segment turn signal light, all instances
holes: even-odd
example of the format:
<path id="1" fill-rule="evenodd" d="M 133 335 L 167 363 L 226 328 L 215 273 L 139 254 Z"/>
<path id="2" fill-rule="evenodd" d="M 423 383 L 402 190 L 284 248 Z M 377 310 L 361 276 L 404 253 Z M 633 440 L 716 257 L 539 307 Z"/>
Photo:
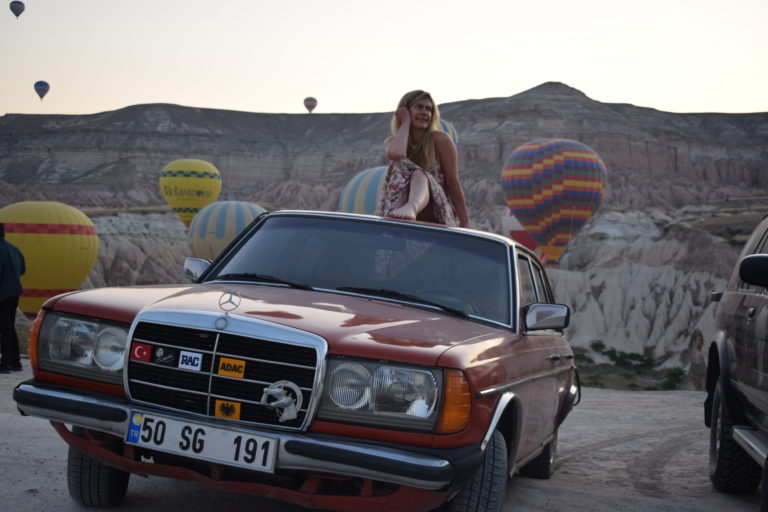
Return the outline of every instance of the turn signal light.
<path id="1" fill-rule="evenodd" d="M 470 417 L 471 405 L 471 395 L 468 382 L 462 371 L 450 369 L 445 371 L 444 390 L 444 402 L 442 412 L 437 425 L 436 431 L 440 434 L 448 434 L 458 432 L 464 429 L 468 423 Z"/>

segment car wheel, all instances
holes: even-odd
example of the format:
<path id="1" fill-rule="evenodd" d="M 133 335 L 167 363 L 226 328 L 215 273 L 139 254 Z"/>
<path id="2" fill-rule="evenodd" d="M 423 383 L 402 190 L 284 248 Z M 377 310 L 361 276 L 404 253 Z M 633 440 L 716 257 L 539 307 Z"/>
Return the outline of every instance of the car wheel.
<path id="1" fill-rule="evenodd" d="M 545 446 L 543 450 L 536 458 L 532 460 L 520 469 L 520 474 L 530 477 L 540 479 L 548 479 L 553 475 L 555 466 L 555 461 L 557 449 L 557 432 L 555 432 L 553 439 Z"/>
<path id="2" fill-rule="evenodd" d="M 499 431 L 495 430 L 486 448 L 483 462 L 481 466 L 462 490 L 447 505 L 444 510 L 448 512 L 499 512 L 502 507 L 506 492 L 506 485 L 508 476 L 507 451 L 505 440 Z"/>
<path id="3" fill-rule="evenodd" d="M 729 414 L 723 395 L 722 384 L 718 382 L 713 393 L 710 428 L 710 479 L 717 490 L 722 492 L 737 493 L 747 493 L 754 492 L 760 483 L 761 475 L 761 468 L 736 442 L 732 436 L 733 423 Z"/>
<path id="4" fill-rule="evenodd" d="M 89 507 L 109 507 L 118 505 L 125 496 L 129 479 L 130 473 L 105 465 L 70 446 L 68 454 L 67 477 L 68 489 L 72 499 L 81 505 Z M 81 433 L 82 429 L 75 427 L 73 433 Z"/>

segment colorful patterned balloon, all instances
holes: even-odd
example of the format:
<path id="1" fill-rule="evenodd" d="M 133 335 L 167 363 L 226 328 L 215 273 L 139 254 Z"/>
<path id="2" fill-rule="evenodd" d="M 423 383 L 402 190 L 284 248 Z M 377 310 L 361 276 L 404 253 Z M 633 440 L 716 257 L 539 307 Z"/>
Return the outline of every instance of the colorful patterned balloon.
<path id="1" fill-rule="evenodd" d="M 20 309 L 28 316 L 34 316 L 48 298 L 79 288 L 90 272 L 98 254 L 99 240 L 94 225 L 84 213 L 63 203 L 51 201 L 26 201 L 12 204 L 0 209 L 0 221 L 5 225 L 6 239 L 20 249 L 25 259 L 26 271 L 21 280 L 24 290 L 19 302 Z"/>
<path id="2" fill-rule="evenodd" d="M 265 208 L 255 204 L 241 201 L 218 201 L 204 207 L 195 215 L 190 224 L 188 236 L 192 254 L 196 257 L 212 260 L 216 258 L 236 236 L 256 218 L 262 213 L 266 212 Z"/>
<path id="3" fill-rule="evenodd" d="M 351 213 L 374 214 L 383 188 L 387 170 L 387 166 L 380 166 L 371 168 L 361 171 L 352 178 L 344 188 L 341 193 L 338 206 L 338 211 Z"/>
<path id="4" fill-rule="evenodd" d="M 508 208 L 501 220 L 502 234 L 510 238 L 535 252 L 542 262 L 546 261 L 546 256 L 538 247 L 535 241 L 519 221 L 510 208 Z"/>
<path id="5" fill-rule="evenodd" d="M 507 204 L 549 260 L 558 260 L 570 240 L 592 216 L 599 206 L 605 193 L 605 183 L 606 167 L 599 155 L 588 146 L 577 141 L 561 139 L 534 140 L 517 148 L 509 157 L 502 171 L 501 182 Z"/>
<path id="6" fill-rule="evenodd" d="M 161 174 L 159 181 L 161 192 L 168 203 L 188 228 L 192 219 L 199 210 L 217 199 L 221 189 L 222 182 L 220 173 L 214 165 L 206 161 L 194 159 L 180 159 L 167 164 Z"/>

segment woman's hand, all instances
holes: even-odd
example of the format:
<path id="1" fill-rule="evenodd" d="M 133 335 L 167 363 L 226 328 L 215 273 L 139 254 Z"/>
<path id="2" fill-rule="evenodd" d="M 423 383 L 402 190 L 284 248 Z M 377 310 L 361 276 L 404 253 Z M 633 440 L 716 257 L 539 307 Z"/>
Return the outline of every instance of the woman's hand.
<path id="1" fill-rule="evenodd" d="M 406 123 L 406 122 L 411 120 L 410 112 L 408 108 L 404 107 L 400 107 L 396 110 L 395 115 L 398 121 L 402 124 Z"/>

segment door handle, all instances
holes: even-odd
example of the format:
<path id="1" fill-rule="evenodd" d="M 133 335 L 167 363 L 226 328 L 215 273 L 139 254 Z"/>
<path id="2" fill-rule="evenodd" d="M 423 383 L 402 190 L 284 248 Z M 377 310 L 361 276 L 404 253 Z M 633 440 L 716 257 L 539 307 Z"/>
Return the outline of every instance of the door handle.
<path id="1" fill-rule="evenodd" d="M 559 361 L 561 358 L 560 354 L 551 354 L 551 355 L 547 357 L 547 359 L 553 362 Z"/>
<path id="2" fill-rule="evenodd" d="M 754 316 L 756 312 L 756 308 L 755 307 L 751 307 L 747 309 L 747 316 L 751 318 L 754 317 Z"/>

